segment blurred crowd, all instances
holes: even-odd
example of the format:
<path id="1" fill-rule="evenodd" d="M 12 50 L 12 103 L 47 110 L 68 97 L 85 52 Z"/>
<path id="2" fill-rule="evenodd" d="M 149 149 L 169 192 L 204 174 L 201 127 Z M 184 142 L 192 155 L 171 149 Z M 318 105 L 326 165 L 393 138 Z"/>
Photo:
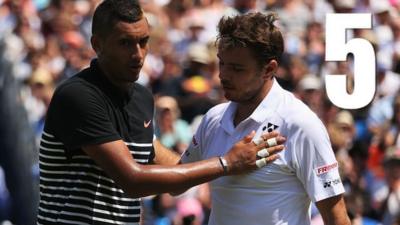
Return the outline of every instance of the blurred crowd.
<path id="1" fill-rule="evenodd" d="M 156 116 L 156 134 L 163 144 L 181 154 L 190 142 L 193 134 L 203 114 L 211 107 L 225 100 L 219 84 L 218 71 L 218 61 L 215 48 L 216 26 L 221 17 L 257 11 L 276 12 L 280 18 L 279 25 L 285 37 L 285 51 L 276 77 L 281 85 L 302 100 L 319 116 L 326 126 L 340 167 L 341 176 L 346 189 L 346 202 L 349 214 L 354 224 L 367 224 L 400 225 L 400 0 L 141 0 L 151 28 L 149 51 L 138 82 L 151 89 L 155 96 Z M 38 146 L 48 106 L 55 88 L 61 82 L 89 65 L 95 54 L 90 45 L 92 11 L 101 0 L 0 0 L 0 169 L 0 220 L 5 224 L 33 224 L 35 219 L 38 187 Z M 343 110 L 332 104 L 326 95 L 324 80 L 325 74 L 348 74 L 348 91 L 352 91 L 353 59 L 350 54 L 345 62 L 325 62 L 325 17 L 326 13 L 371 13 L 373 17 L 373 29 L 348 30 L 347 38 L 362 38 L 368 40 L 375 48 L 377 87 L 375 97 L 368 106 L 355 110 Z M 143 224 L 167 225 L 206 224 L 211 203 L 207 184 L 202 184 L 175 198 L 167 194 L 144 198 L 145 211 Z M 313 225 L 323 224 L 318 211 L 312 208 Z"/>

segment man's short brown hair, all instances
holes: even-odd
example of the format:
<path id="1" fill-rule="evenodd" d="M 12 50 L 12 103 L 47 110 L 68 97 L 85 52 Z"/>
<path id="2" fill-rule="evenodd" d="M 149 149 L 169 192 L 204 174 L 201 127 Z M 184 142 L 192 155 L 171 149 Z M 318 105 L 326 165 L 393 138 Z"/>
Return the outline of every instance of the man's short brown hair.
<path id="1" fill-rule="evenodd" d="M 273 24 L 277 19 L 276 14 L 272 13 L 268 14 L 258 13 L 252 13 L 230 17 L 224 17 L 219 21 L 218 28 L 219 34 L 216 42 L 219 49 L 226 49 L 236 47 L 243 47 L 250 48 L 252 53 L 253 53 L 261 67 L 268 63 L 272 59 L 279 61 L 284 49 L 284 44 L 282 35 L 278 27 Z"/>

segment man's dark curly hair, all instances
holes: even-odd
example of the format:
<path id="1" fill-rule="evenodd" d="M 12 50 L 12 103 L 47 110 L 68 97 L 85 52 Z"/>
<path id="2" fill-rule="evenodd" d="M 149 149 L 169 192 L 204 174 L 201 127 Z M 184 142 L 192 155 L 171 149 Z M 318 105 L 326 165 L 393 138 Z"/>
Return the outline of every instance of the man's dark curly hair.
<path id="1" fill-rule="evenodd" d="M 219 34 L 216 42 L 219 49 L 227 49 L 235 47 L 243 47 L 250 48 L 251 51 L 256 58 L 260 67 L 264 66 L 266 64 L 272 59 L 279 61 L 284 49 L 284 43 L 282 35 L 278 27 L 273 24 L 277 19 L 276 14 L 272 13 L 268 14 L 258 13 L 252 13 L 230 17 L 224 17 L 219 21 L 218 28 Z"/>
<path id="2" fill-rule="evenodd" d="M 138 0 L 105 0 L 100 4 L 99 4 L 94 13 L 92 25 L 92 34 L 97 35 L 101 37 L 105 37 L 112 32 L 114 25 L 119 21 L 127 22 L 131 23 L 136 22 L 143 18 L 143 13 L 142 9 Z"/>

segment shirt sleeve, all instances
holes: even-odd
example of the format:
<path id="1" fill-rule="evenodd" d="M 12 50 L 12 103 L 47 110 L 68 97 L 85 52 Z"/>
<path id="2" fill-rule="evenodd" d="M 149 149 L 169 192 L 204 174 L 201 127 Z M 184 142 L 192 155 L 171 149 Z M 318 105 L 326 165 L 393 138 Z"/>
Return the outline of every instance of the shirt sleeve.
<path id="1" fill-rule="evenodd" d="M 290 143 L 294 150 L 292 154 L 295 162 L 296 174 L 302 183 L 308 195 L 313 202 L 317 202 L 324 199 L 335 196 L 344 192 L 344 188 L 339 175 L 338 165 L 325 127 L 319 119 L 315 118 L 315 121 L 310 121 L 297 127 L 295 133 L 293 131 Z"/>
<path id="2" fill-rule="evenodd" d="M 75 150 L 85 145 L 100 144 L 116 140 L 121 139 L 112 123 L 106 101 L 104 97 L 102 97 L 101 92 L 93 87 L 79 83 L 71 83 L 57 90 L 50 105 L 48 113 L 48 121 L 51 125 L 51 130 L 53 131 L 57 138 L 61 140 L 67 148 L 67 150 Z"/>

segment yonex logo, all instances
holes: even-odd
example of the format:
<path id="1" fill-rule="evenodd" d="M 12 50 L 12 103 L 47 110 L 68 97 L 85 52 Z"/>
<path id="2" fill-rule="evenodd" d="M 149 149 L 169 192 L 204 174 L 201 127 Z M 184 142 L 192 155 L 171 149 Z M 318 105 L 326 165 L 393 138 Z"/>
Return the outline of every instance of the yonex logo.
<path id="1" fill-rule="evenodd" d="M 337 179 L 331 180 L 324 182 L 323 186 L 325 187 L 323 188 L 327 188 L 338 184 L 342 182 L 341 181 L 338 177 Z"/>
<path id="2" fill-rule="evenodd" d="M 265 126 L 263 127 L 263 131 L 268 130 L 266 131 L 271 132 L 279 127 L 279 126 L 276 125 L 268 122 L 267 126 Z"/>

